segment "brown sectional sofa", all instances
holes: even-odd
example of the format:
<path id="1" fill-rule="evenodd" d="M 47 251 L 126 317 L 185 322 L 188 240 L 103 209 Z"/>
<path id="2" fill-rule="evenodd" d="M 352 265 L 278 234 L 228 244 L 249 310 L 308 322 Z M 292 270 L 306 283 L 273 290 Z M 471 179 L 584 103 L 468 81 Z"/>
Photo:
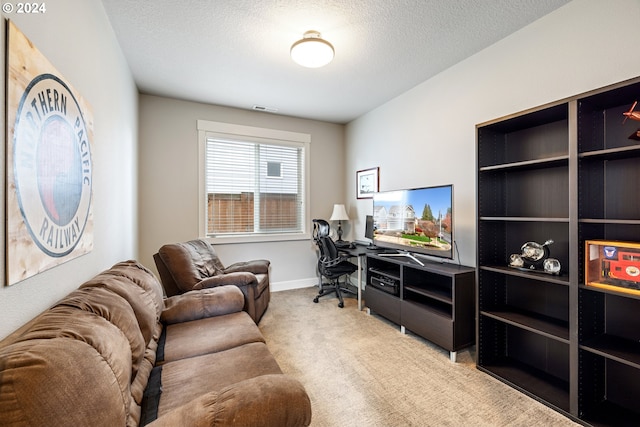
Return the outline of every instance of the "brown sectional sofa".
<path id="1" fill-rule="evenodd" d="M 267 348 L 262 335 L 252 318 L 243 310 L 244 296 L 236 286 L 225 286 L 188 292 L 174 297 L 163 298 L 162 288 L 152 273 L 134 260 L 117 264 L 90 280 L 46 311 L 0 342 L 0 426 L 134 426 L 148 424 L 154 426 L 307 426 L 311 418 L 310 401 L 302 385 L 296 380 L 284 374 Z"/>

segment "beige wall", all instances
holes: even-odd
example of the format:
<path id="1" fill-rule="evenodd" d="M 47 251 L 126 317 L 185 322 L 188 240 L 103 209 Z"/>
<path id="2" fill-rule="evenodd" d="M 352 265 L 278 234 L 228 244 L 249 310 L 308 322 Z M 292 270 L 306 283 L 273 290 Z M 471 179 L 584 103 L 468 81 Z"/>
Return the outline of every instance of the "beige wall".
<path id="1" fill-rule="evenodd" d="M 139 236 L 140 260 L 146 265 L 154 265 L 152 255 L 165 243 L 190 240 L 198 237 L 198 137 L 196 123 L 198 119 L 311 134 L 311 174 L 310 205 L 311 217 L 329 218 L 334 203 L 344 203 L 344 126 L 271 114 L 145 95 L 141 95 L 139 112 L 140 122 L 139 180 L 140 220 Z M 307 286 L 316 282 L 315 273 L 316 256 L 314 247 L 310 240 L 270 243 L 236 243 L 216 246 L 224 264 L 251 259 L 266 258 L 272 261 L 271 277 L 274 289 Z"/>
<path id="2" fill-rule="evenodd" d="M 0 337 L 3 337 L 48 307 L 89 278 L 119 261 L 135 257 L 137 252 L 137 191 L 136 187 L 137 141 L 137 91 L 100 0 L 56 0 L 46 3 L 46 13 L 39 15 L 2 14 L 0 42 L 4 49 L 5 19 L 12 19 L 19 28 L 88 102 L 92 106 L 94 121 L 94 138 L 92 150 L 93 176 L 94 247 L 92 252 L 12 286 L 5 287 L 4 263 L 0 263 Z M 4 156 L 1 163 L 2 197 L 4 201 Z M 4 237 L 4 207 L 0 212 L 2 232 Z M 2 80 L 4 81 L 5 57 L 3 48 L 2 63 Z M 4 118 L 1 122 L 1 134 L 5 135 Z M 4 244 L 0 250 L 0 258 L 4 259 Z M 1 117 L 5 118 L 3 101 Z M 0 91 L 4 91 L 4 85 L 0 85 Z"/>
<path id="3" fill-rule="evenodd" d="M 640 0 L 619 0 L 608 2 L 597 0 L 576 0 L 479 53 L 447 70 L 347 125 L 347 159 L 345 189 L 351 212 L 359 213 L 353 229 L 362 236 L 364 216 L 371 213 L 370 201 L 356 201 L 353 176 L 356 170 L 379 166 L 381 190 L 388 190 L 453 183 L 454 187 L 455 234 L 462 264 L 476 266 L 476 194 L 475 125 L 483 122 L 591 90 L 640 75 L 640 57 L 635 41 L 640 39 Z"/>

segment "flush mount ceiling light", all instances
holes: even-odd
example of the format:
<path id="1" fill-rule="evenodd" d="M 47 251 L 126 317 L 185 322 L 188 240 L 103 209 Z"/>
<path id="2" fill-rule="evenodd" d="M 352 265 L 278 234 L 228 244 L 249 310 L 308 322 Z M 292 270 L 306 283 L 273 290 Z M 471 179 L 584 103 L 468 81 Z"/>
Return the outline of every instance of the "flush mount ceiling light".
<path id="1" fill-rule="evenodd" d="M 332 61 L 334 56 L 334 49 L 332 45 L 321 37 L 319 32 L 311 30 L 304 33 L 303 38 L 295 42 L 291 47 L 290 54 L 293 61 L 304 67 L 313 68 L 318 68 L 326 65 Z"/>

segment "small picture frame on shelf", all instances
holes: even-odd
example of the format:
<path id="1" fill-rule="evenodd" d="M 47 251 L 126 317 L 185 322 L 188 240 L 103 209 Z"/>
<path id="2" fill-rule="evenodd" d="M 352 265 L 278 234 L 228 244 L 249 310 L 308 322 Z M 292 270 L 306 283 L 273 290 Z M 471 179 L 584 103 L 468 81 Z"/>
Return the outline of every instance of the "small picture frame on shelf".
<path id="1" fill-rule="evenodd" d="M 356 189 L 357 199 L 368 199 L 373 198 L 374 193 L 378 192 L 379 188 L 379 167 L 369 168 L 371 169 L 360 170 L 356 172 Z"/>
<path id="2" fill-rule="evenodd" d="M 585 284 L 587 285 L 629 294 L 640 295 L 640 243 L 615 241 L 595 240 L 586 240 L 585 245 Z"/>

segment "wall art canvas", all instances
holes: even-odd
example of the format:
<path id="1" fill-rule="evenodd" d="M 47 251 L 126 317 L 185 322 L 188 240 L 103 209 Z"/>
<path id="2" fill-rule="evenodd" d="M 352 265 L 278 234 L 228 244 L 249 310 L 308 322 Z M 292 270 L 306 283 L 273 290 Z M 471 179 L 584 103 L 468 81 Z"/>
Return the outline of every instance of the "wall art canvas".
<path id="1" fill-rule="evenodd" d="M 6 217 L 6 284 L 11 285 L 87 253 L 93 249 L 93 216 L 92 212 L 93 190 L 93 163 L 92 156 L 93 120 L 90 106 L 13 23 L 8 21 L 7 78 Z"/>

